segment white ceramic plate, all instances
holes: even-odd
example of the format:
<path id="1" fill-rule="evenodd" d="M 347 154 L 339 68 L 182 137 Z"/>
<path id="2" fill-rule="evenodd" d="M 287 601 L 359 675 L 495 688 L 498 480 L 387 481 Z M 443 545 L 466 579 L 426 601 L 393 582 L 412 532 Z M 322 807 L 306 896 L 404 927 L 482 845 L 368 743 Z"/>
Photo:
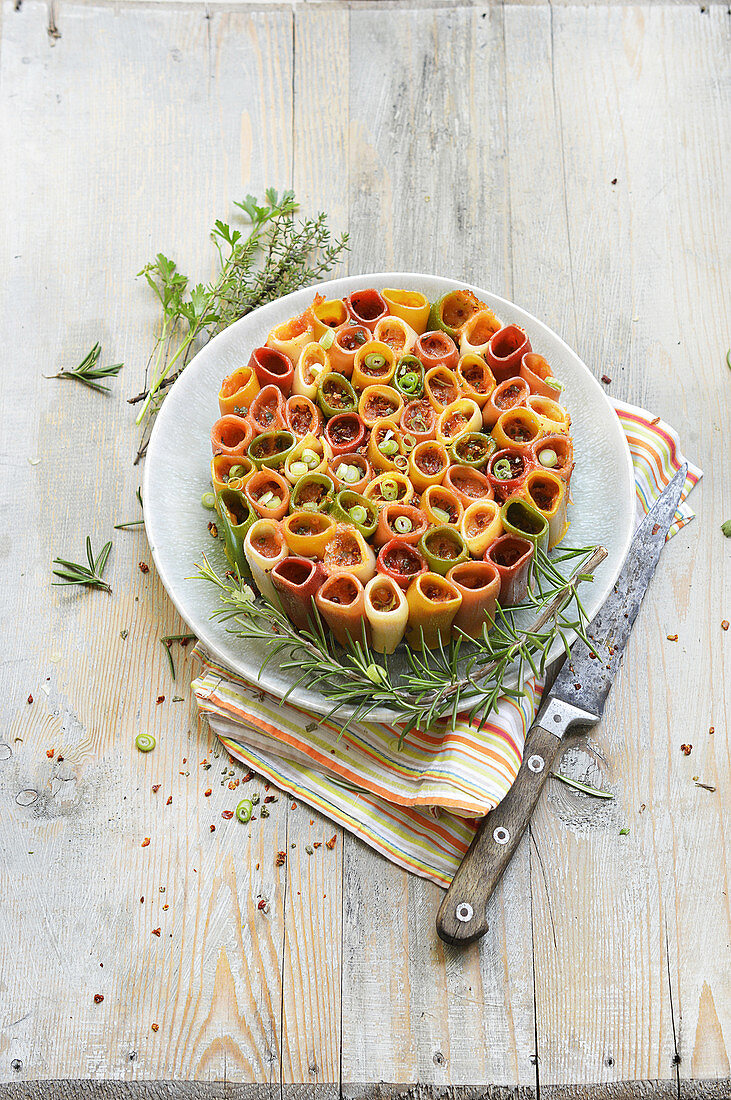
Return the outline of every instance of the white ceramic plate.
<path id="1" fill-rule="evenodd" d="M 259 309 L 222 332 L 197 354 L 168 393 L 154 427 L 145 462 L 143 492 L 145 525 L 155 563 L 167 591 L 184 620 L 209 651 L 247 679 L 256 680 L 265 655 L 261 648 L 234 637 L 210 615 L 219 606 L 215 590 L 204 582 L 190 579 L 203 550 L 220 574 L 227 568 L 221 542 L 212 540 L 206 528 L 212 514 L 201 507 L 201 495 L 210 488 L 210 427 L 219 416 L 217 396 L 222 379 L 249 359 L 252 349 L 264 343 L 273 326 L 308 307 L 316 290 L 329 298 L 339 298 L 363 287 L 417 289 L 433 301 L 451 289 L 466 288 L 469 284 L 418 273 L 375 273 L 334 280 L 292 294 Z M 573 506 L 567 544 L 575 546 L 602 544 L 609 553 L 596 574 L 594 584 L 584 586 L 581 594 L 589 616 L 593 616 L 605 600 L 623 564 L 631 540 L 634 523 L 634 481 L 630 454 L 619 420 L 597 381 L 576 354 L 547 326 L 517 306 L 476 286 L 468 287 L 506 323 L 515 322 L 527 331 L 534 350 L 545 356 L 564 387 L 562 398 L 571 415 L 576 467 L 572 479 Z M 260 682 L 264 690 L 281 697 L 291 685 L 291 678 L 273 660 L 266 668 Z M 330 707 L 325 699 L 299 687 L 290 697 L 292 702 L 324 714 Z M 373 711 L 372 720 L 389 720 L 388 710 Z M 560 643 L 550 658 L 556 657 L 563 648 Z"/>

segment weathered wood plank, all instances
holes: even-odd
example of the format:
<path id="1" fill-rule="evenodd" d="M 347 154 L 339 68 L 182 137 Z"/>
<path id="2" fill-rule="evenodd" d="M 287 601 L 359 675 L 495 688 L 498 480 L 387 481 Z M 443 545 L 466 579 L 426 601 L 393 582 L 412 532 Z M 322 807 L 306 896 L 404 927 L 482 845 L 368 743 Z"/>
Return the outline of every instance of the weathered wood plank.
<path id="1" fill-rule="evenodd" d="M 350 227 L 352 235 L 351 270 L 428 270 L 473 280 L 502 294 L 510 292 L 503 37 L 502 12 L 494 7 L 487 14 L 467 8 L 384 12 L 373 8 L 357 8 L 350 15 Z M 442 893 L 434 885 L 396 871 L 363 845 L 350 841 L 346 847 L 343 978 L 343 1082 L 380 1077 L 455 1084 L 474 1080 L 532 1083 L 533 1010 L 527 857 L 516 860 L 493 907 L 493 931 L 480 947 L 464 953 L 446 948 L 434 935 L 434 920 Z"/>
<path id="2" fill-rule="evenodd" d="M 506 11 L 507 51 L 528 61 L 516 70 L 515 126 L 511 127 L 511 169 L 524 178 L 531 132 L 538 132 L 540 115 L 531 112 L 530 85 L 541 88 L 546 113 L 550 113 L 553 83 L 560 130 L 548 143 L 564 155 L 549 173 L 542 153 L 543 187 L 531 196 L 535 219 L 570 242 L 570 267 L 560 283 L 549 284 L 545 316 L 560 315 L 570 299 L 576 314 L 576 347 L 597 375 L 611 375 L 610 392 L 649 407 L 678 427 L 687 452 L 707 470 L 694 503 L 700 515 L 668 548 L 635 629 L 602 725 L 592 732 L 595 754 L 580 746 L 568 755 L 566 765 L 603 775 L 616 792 L 616 802 L 587 808 L 585 799 L 554 784 L 535 817 L 533 834 L 540 859 L 531 862 L 541 1091 L 549 1083 L 701 1075 L 704 1066 L 725 1077 L 731 1036 L 729 968 L 712 963 L 727 956 L 729 926 L 726 900 L 728 828 L 721 811 L 728 784 L 728 756 L 707 732 L 728 714 L 728 647 L 719 625 L 728 591 L 728 559 L 717 525 L 729 496 L 729 474 L 719 468 L 717 439 L 729 437 L 729 409 L 723 360 L 729 331 L 722 272 L 728 267 L 727 194 L 720 152 L 729 142 L 721 99 L 728 22 L 723 12 L 660 8 L 557 10 L 547 8 Z M 694 786 L 694 774 L 719 788 L 714 795 Z M 695 562 L 703 562 L 703 582 L 689 583 Z M 695 744 L 690 760 L 679 751 L 682 741 Z M 712 418 L 699 414 L 710 402 Z M 665 640 L 678 631 L 678 644 Z"/>

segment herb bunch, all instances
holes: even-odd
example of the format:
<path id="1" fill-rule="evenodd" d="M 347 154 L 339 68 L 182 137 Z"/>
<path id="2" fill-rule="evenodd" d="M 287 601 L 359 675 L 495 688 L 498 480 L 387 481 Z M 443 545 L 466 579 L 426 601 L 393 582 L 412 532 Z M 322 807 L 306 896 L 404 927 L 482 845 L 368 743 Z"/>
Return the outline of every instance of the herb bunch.
<path id="1" fill-rule="evenodd" d="M 206 340 L 258 307 L 318 280 L 332 269 L 347 247 L 348 235 L 343 233 L 333 241 L 324 212 L 296 223 L 294 217 L 298 204 L 292 191 L 285 191 L 280 195 L 270 187 L 261 206 L 251 194 L 242 202 L 233 204 L 249 219 L 248 233 L 218 219 L 210 235 L 216 250 L 218 270 L 210 283 L 190 286 L 190 279 L 179 271 L 175 262 L 161 253 L 140 272 L 158 299 L 162 314 L 160 331 L 148 364 L 146 388 L 129 401 L 133 404 L 142 403 L 135 422 L 139 425 L 146 421 L 146 428 L 136 461 L 144 455 L 152 422 L 169 388 L 185 367 L 193 350 Z"/>
<path id="2" fill-rule="evenodd" d="M 270 661 L 282 653 L 281 670 L 296 674 L 282 702 L 301 684 L 322 694 L 332 705 L 327 717 L 331 719 L 343 708 L 352 708 L 352 715 L 340 725 L 343 732 L 352 722 L 365 720 L 376 708 L 386 707 L 395 712 L 397 722 L 404 724 L 401 741 L 411 729 L 428 729 L 437 721 L 446 720 L 453 729 L 462 713 L 470 722 L 479 716 L 479 730 L 483 727 L 502 695 L 521 697 L 527 675 L 543 676 L 549 650 L 559 637 L 569 653 L 568 632 L 573 631 L 593 649 L 585 631 L 589 620 L 577 591 L 580 583 L 593 580 L 593 571 L 607 554 L 603 547 L 567 549 L 551 561 L 540 549 L 533 560 L 533 584 L 526 602 L 513 609 L 498 608 L 492 630 L 483 627 L 483 636 L 475 641 L 464 634 L 436 650 L 416 652 L 406 647 L 408 670 L 398 675 L 385 656 L 375 653 L 366 642 L 365 632 L 345 650 L 335 646 L 313 603 L 311 630 L 298 631 L 284 614 L 255 596 L 251 588 L 229 574 L 220 578 L 204 555 L 196 576 L 217 586 L 222 604 L 213 617 L 231 622 L 230 631 L 242 639 L 263 644 L 267 654 L 259 670 L 259 678 Z M 514 613 L 528 609 L 536 615 L 528 628 L 519 628 Z M 568 579 L 561 574 L 556 565 L 572 559 L 578 564 Z"/>

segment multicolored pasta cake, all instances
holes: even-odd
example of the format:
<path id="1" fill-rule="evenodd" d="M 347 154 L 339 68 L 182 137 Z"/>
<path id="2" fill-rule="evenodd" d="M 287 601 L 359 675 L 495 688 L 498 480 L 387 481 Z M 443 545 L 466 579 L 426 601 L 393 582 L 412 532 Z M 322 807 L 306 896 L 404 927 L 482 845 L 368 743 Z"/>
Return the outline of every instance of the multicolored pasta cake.
<path id="1" fill-rule="evenodd" d="M 493 624 L 497 604 L 513 608 L 526 598 L 534 555 L 558 545 L 568 528 L 567 509 L 573 460 L 569 413 L 558 401 L 562 388 L 547 361 L 533 349 L 526 331 L 502 321 L 469 290 L 451 291 L 432 304 L 421 293 L 391 288 L 357 290 L 341 301 L 316 296 L 308 310 L 276 326 L 248 361 L 223 380 L 218 396 L 221 417 L 213 424 L 211 478 L 229 565 L 302 630 L 310 623 L 313 606 L 339 643 L 365 636 L 375 652 L 392 653 L 403 639 L 412 649 L 434 648 L 459 632 L 476 638 Z"/>

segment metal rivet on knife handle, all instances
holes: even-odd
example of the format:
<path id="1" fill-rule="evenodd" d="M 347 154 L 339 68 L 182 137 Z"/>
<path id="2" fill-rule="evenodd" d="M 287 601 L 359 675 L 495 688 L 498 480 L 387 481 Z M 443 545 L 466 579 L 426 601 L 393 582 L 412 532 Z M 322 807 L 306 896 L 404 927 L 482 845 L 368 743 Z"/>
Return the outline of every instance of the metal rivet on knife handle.
<path id="1" fill-rule="evenodd" d="M 456 917 L 460 922 L 465 923 L 469 922 L 472 918 L 474 912 L 472 907 L 469 903 L 463 902 L 457 905 L 455 912 Z"/>
<path id="2" fill-rule="evenodd" d="M 510 838 L 510 834 L 508 830 L 503 827 L 497 827 L 493 833 L 493 838 L 497 844 L 506 844 Z"/>
<path id="3" fill-rule="evenodd" d="M 530 757 L 527 762 L 527 766 L 532 773 L 540 773 L 545 768 L 545 762 L 544 758 L 537 754 Z"/>

